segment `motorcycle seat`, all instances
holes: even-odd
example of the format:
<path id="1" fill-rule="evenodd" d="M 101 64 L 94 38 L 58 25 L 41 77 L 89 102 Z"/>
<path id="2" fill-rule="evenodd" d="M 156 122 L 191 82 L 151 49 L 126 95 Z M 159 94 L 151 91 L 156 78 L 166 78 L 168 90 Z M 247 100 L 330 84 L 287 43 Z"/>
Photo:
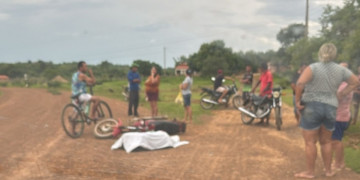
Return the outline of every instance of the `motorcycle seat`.
<path id="1" fill-rule="evenodd" d="M 264 103 L 267 98 L 266 96 L 261 97 L 263 96 L 255 96 L 255 94 L 252 98 L 254 104 L 256 105 L 260 105 Z"/>

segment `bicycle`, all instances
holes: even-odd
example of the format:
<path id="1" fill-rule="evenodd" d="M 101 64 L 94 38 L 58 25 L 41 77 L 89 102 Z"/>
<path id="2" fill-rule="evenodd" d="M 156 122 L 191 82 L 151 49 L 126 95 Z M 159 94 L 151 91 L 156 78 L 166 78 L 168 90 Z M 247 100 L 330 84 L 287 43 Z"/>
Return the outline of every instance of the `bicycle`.
<path id="1" fill-rule="evenodd" d="M 63 109 L 61 117 L 62 126 L 67 135 L 71 137 L 72 138 L 77 138 L 81 136 L 84 130 L 84 125 L 85 123 L 89 125 L 93 122 L 95 124 L 98 122 L 96 121 L 107 118 L 112 118 L 112 114 L 111 110 L 109 106 L 106 102 L 101 100 L 98 105 L 95 112 L 96 118 L 93 118 L 93 119 L 89 117 L 89 111 L 92 103 L 90 101 L 88 102 L 80 102 L 78 98 L 79 98 L 79 95 L 74 96 L 71 96 L 72 102 L 66 105 Z M 92 86 L 89 87 L 90 91 L 90 94 L 93 95 L 93 93 Z"/>

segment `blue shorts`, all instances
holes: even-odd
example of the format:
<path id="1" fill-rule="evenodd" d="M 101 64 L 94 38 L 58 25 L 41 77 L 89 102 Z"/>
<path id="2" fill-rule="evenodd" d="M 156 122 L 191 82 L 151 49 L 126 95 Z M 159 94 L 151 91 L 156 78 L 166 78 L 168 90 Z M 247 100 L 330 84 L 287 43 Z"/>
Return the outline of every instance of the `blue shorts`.
<path id="1" fill-rule="evenodd" d="M 184 107 L 190 106 L 191 104 L 191 94 L 185 94 L 187 95 L 183 95 L 183 99 Z"/>
<path id="2" fill-rule="evenodd" d="M 336 116 L 336 112 L 337 108 L 334 106 L 323 103 L 317 102 L 306 102 L 305 104 L 305 108 L 301 110 L 301 114 L 300 127 L 306 130 L 314 130 L 319 129 L 322 124 L 326 129 L 330 131 L 334 131 L 335 127 Z"/>
<path id="3" fill-rule="evenodd" d="M 337 140 L 341 141 L 343 137 L 344 133 L 344 132 L 347 128 L 349 124 L 349 122 L 338 122 L 338 120 L 335 124 L 335 130 L 333 131 L 332 138 L 333 140 Z"/>

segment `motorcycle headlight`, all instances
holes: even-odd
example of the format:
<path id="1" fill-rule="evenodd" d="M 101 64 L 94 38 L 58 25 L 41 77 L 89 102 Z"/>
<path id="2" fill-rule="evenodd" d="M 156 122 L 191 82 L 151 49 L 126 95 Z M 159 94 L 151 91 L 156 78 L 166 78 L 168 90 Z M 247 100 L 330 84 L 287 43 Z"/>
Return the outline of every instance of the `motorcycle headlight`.
<path id="1" fill-rule="evenodd" d="M 280 92 L 273 92 L 273 96 L 274 98 L 278 98 L 280 96 Z"/>

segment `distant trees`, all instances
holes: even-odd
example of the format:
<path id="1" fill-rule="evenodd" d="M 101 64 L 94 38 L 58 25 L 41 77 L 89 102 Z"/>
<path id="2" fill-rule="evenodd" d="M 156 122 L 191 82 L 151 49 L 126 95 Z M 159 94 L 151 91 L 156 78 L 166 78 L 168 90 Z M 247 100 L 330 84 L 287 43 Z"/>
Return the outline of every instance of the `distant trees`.
<path id="1" fill-rule="evenodd" d="M 139 74 L 140 74 L 144 76 L 149 76 L 150 74 L 151 69 L 153 66 L 156 67 L 158 73 L 161 75 L 163 71 L 161 66 L 156 63 L 145 60 L 142 60 L 138 59 L 140 60 L 135 60 L 134 63 L 137 63 L 139 66 L 138 70 Z"/>
<path id="2" fill-rule="evenodd" d="M 294 23 L 296 24 L 291 24 L 287 27 L 280 30 L 276 37 L 277 39 L 281 44 L 283 48 L 286 48 L 292 45 L 298 41 L 300 39 L 304 37 L 305 31 L 305 26 L 304 24 L 300 24 Z"/>

